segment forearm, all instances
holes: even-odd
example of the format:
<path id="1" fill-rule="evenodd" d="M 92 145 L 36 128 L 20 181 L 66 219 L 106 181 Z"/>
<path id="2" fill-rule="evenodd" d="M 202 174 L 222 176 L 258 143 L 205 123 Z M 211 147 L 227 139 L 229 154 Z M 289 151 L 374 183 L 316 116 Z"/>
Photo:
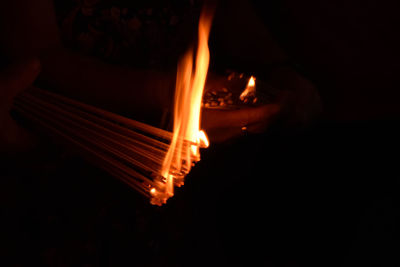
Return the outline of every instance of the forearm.
<path id="1" fill-rule="evenodd" d="M 97 59 L 75 53 L 64 48 L 59 47 L 48 52 L 41 57 L 42 65 L 42 72 L 39 78 L 39 82 L 59 93 L 102 108 L 117 112 L 123 111 L 131 113 L 138 112 L 151 112 L 157 110 L 163 110 L 169 108 L 172 102 L 175 77 L 175 73 L 164 73 L 160 71 L 141 69 L 134 69 L 105 63 Z"/>

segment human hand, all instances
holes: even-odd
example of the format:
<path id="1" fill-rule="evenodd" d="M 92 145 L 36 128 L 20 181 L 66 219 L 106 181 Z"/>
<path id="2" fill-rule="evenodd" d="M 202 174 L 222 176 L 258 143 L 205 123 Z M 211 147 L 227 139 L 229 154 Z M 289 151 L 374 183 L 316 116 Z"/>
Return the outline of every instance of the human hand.
<path id="1" fill-rule="evenodd" d="M 205 90 L 204 107 L 202 111 L 202 127 L 207 133 L 211 142 L 222 142 L 242 136 L 247 133 L 260 133 L 265 132 L 268 128 L 280 115 L 285 103 L 283 95 L 277 95 L 273 102 L 264 102 L 246 103 L 239 99 L 239 97 L 246 86 L 249 78 L 239 74 L 231 73 L 228 78 L 212 74 L 208 78 Z"/>
<path id="2" fill-rule="evenodd" d="M 203 111 L 202 127 L 206 130 L 211 140 L 215 142 L 222 142 L 243 135 L 243 132 L 252 133 L 263 133 L 279 117 L 279 127 L 283 129 L 301 129 L 311 124 L 322 111 L 322 104 L 317 90 L 311 82 L 291 68 L 279 68 L 271 72 L 268 78 L 268 84 L 262 81 L 261 85 L 267 87 L 261 92 L 267 93 L 273 97 L 264 97 L 264 101 L 258 101 L 256 105 L 239 103 L 239 96 L 247 84 L 248 79 L 242 75 L 229 75 L 234 78 L 228 80 L 224 77 L 213 75 L 207 81 L 205 92 L 211 100 Z M 232 100 L 221 99 L 221 101 L 212 100 L 221 97 L 232 95 L 234 91 Z M 229 88 L 225 89 L 226 93 L 215 93 L 222 88 Z M 214 91 L 215 96 L 209 94 L 210 91 Z M 234 106 L 237 109 L 229 109 Z M 265 104 L 260 105 L 260 102 Z"/>
<path id="3" fill-rule="evenodd" d="M 278 103 L 274 104 L 268 104 L 256 107 L 248 107 L 235 110 L 224 110 L 203 108 L 202 113 L 202 127 L 207 133 L 211 142 L 219 143 L 242 136 L 246 133 L 260 133 L 265 132 L 268 128 L 278 117 L 282 108 L 281 104 Z"/>
<path id="4" fill-rule="evenodd" d="M 12 152 L 14 153 L 25 149 L 32 144 L 32 140 L 29 134 L 23 129 L 17 125 L 10 115 L 10 110 L 15 96 L 20 92 L 28 88 L 34 82 L 40 71 L 40 63 L 38 59 L 25 60 L 26 61 L 10 65 L 5 69 L 0 72 L 0 127 L 1 131 L 0 134 L 0 149 L 3 151 Z"/>

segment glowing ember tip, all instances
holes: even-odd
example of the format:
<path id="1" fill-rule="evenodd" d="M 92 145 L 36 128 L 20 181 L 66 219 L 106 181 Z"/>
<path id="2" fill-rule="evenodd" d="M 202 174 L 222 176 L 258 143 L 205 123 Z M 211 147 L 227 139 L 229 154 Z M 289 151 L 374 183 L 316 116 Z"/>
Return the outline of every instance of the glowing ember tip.
<path id="1" fill-rule="evenodd" d="M 155 188 L 151 188 L 150 192 L 153 196 L 156 192 L 156 189 Z"/>

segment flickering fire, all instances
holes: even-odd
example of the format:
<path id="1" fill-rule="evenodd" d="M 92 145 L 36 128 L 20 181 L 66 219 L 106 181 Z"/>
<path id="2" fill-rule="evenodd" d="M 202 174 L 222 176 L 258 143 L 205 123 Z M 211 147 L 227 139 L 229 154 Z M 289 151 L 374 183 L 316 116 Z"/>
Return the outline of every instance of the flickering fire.
<path id="1" fill-rule="evenodd" d="M 210 55 L 208 45 L 208 39 L 211 26 L 212 16 L 204 9 L 200 17 L 198 31 L 198 44 L 195 62 L 193 62 L 194 57 L 192 48 L 185 54 L 178 64 L 176 82 L 174 105 L 174 113 L 173 136 L 167 153 L 164 160 L 161 171 L 162 181 L 156 183 L 156 188 L 151 188 L 152 200 L 152 204 L 164 204 L 169 197 L 174 195 L 174 186 L 179 186 L 183 184 L 183 177 L 190 171 L 192 164 L 200 160 L 200 153 L 199 148 L 205 148 L 210 145 L 205 132 L 200 129 L 201 111 L 201 103 L 209 65 Z"/>
<path id="2" fill-rule="evenodd" d="M 249 79 L 248 83 L 246 87 L 243 92 L 242 92 L 240 96 L 240 100 L 244 101 L 243 100 L 247 97 L 252 96 L 254 96 L 256 92 L 256 88 L 255 79 L 252 75 Z"/>

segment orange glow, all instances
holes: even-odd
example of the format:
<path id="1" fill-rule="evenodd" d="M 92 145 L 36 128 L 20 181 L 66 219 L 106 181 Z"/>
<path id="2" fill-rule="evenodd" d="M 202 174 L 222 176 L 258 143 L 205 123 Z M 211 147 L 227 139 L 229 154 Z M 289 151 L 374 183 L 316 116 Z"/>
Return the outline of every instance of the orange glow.
<path id="1" fill-rule="evenodd" d="M 255 79 L 252 75 L 249 79 L 248 83 L 246 87 L 243 92 L 242 92 L 239 99 L 243 101 L 246 97 L 253 95 L 254 96 L 256 92 L 256 86 Z"/>
<path id="2" fill-rule="evenodd" d="M 252 76 L 251 76 L 248 83 L 248 87 L 254 87 L 255 85 L 255 78 Z"/>
<path id="3" fill-rule="evenodd" d="M 178 64 L 176 82 L 174 105 L 174 115 L 173 136 L 167 153 L 164 160 L 161 171 L 162 181 L 156 182 L 157 194 L 153 194 L 152 204 L 165 203 L 167 199 L 174 195 L 174 185 L 179 186 L 183 184 L 182 177 L 190 171 L 192 164 L 200 160 L 200 153 L 199 148 L 205 148 L 210 145 L 205 132 L 200 129 L 201 113 L 201 103 L 208 70 L 210 55 L 208 45 L 208 39 L 211 26 L 212 16 L 204 9 L 200 17 L 198 31 L 198 43 L 197 52 L 194 64 L 193 59 L 194 59 L 193 50 L 191 49 L 184 55 Z"/>
<path id="4" fill-rule="evenodd" d="M 202 130 L 198 132 L 198 141 L 200 145 L 201 148 L 208 148 L 209 146 L 209 141 L 207 137 L 205 132 Z"/>

